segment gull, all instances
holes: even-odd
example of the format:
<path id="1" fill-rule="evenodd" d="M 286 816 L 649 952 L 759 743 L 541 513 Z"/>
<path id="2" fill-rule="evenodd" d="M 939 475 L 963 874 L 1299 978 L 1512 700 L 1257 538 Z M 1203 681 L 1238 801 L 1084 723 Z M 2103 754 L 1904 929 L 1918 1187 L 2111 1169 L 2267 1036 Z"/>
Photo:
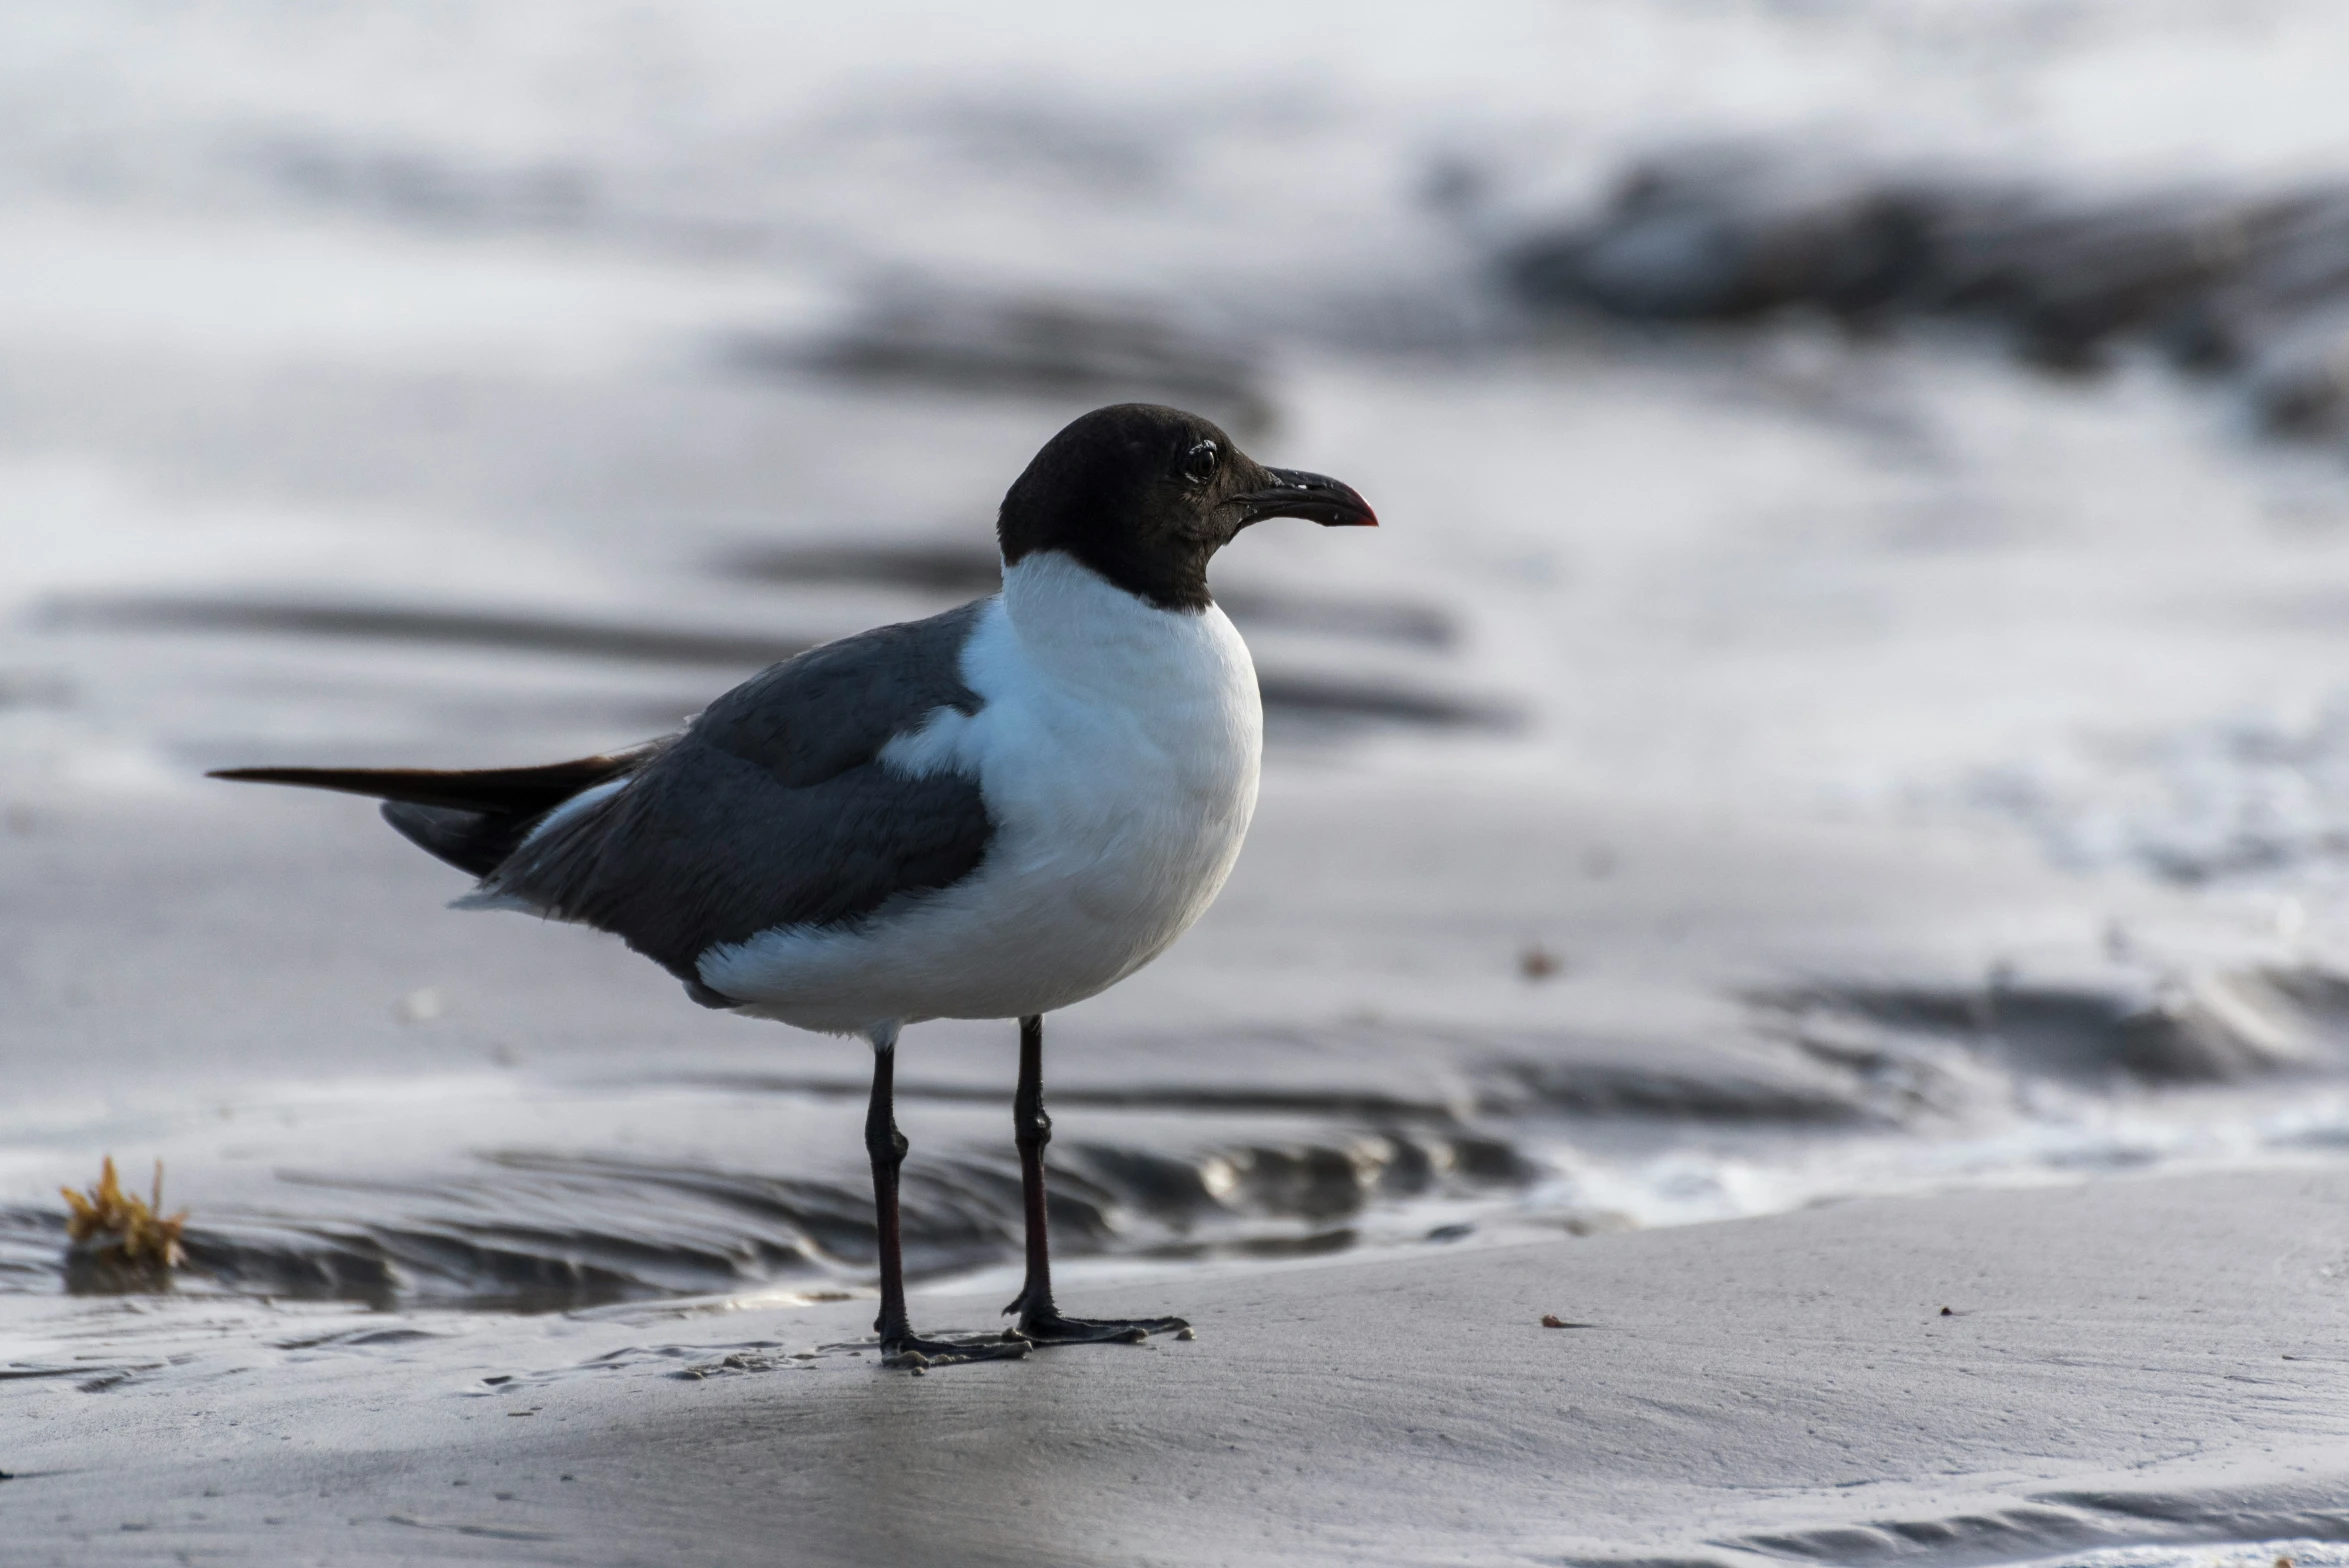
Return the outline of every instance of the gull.
<path id="1" fill-rule="evenodd" d="M 714 701 L 679 734 L 607 754 L 544 766 L 483 770 L 242 767 L 211 776 L 371 795 L 399 833 L 478 880 L 454 907 L 526 912 L 610 932 L 670 972 L 700 1005 L 870 1041 L 875 1063 L 864 1135 L 875 1192 L 880 1275 L 879 1350 L 888 1363 L 915 1366 L 1022 1356 L 1033 1346 L 1140 1339 L 1188 1327 L 1179 1317 L 1089 1320 L 1062 1315 L 1053 1301 L 1046 1216 L 1043 1016 L 1105 991 L 1161 954 L 1206 911 L 1233 868 L 1258 797 L 1262 707 L 1249 649 L 1208 590 L 1207 564 L 1246 527 L 1273 517 L 1372 527 L 1375 515 L 1353 488 L 1320 474 L 1260 466 L 1209 421 L 1171 408 L 1127 403 L 1084 414 L 1049 440 L 1005 494 L 998 516 L 1001 592 L 938 615 L 855 634 L 774 665 Z M 1013 1123 L 1023 1182 L 1026 1278 L 999 1340 L 924 1338 L 911 1329 L 904 1290 L 897 1189 L 908 1146 L 892 1115 L 895 1048 L 906 1025 L 937 1019 L 1018 1019 L 1021 1044 Z"/>

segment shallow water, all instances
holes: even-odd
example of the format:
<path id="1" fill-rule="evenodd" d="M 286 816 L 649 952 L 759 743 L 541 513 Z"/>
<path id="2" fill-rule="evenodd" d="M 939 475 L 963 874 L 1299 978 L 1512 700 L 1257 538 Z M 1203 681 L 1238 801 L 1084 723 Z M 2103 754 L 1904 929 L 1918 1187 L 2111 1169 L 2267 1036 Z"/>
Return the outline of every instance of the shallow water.
<path id="1" fill-rule="evenodd" d="M 577 25 L 573 9 L 383 8 L 363 25 L 229 3 L 159 15 L 98 5 L 10 23 L 11 147 L 0 166 L 0 859 L 0 1050 L 16 1088 L 0 1121 L 0 1290 L 63 1288 L 56 1184 L 161 1156 L 192 1214 L 193 1290 L 524 1308 L 862 1283 L 872 1244 L 857 1146 L 860 1051 L 698 1014 L 654 973 L 587 935 L 439 910 L 458 889 L 350 803 L 230 791 L 196 775 L 231 762 L 530 762 L 657 734 L 771 657 L 984 591 L 991 500 L 1053 427 L 1115 396 L 1194 396 L 1250 430 L 1251 450 L 1348 477 L 1388 524 L 1373 539 L 1262 529 L 1219 564 L 1218 589 L 1258 652 L 1273 735 L 1265 803 L 1245 866 L 1212 917 L 1159 967 L 1055 1022 L 1057 1228 L 1068 1255 L 1152 1269 L 1735 1217 L 1866 1193 L 2341 1158 L 2349 1149 L 2339 608 L 2349 601 L 2349 482 L 2334 452 L 2255 440 L 2229 395 L 2125 355 L 2101 376 L 2051 378 L 1942 328 L 1857 337 L 1799 318 L 1736 331 L 1533 325 L 1496 285 L 1495 259 L 1525 226 L 1586 208 L 1632 158 L 1701 135 L 1801 146 L 1856 125 L 1904 151 L 2080 189 L 2329 175 L 2330 91 L 2281 62 L 2342 57 L 2324 8 L 2041 6 L 1490 7 L 1449 25 L 1301 8 L 1165 39 L 1039 9 L 947 26 L 909 56 L 898 22 L 834 20 L 816 37 L 715 2 Z M 909 1248 L 926 1277 L 984 1271 L 1015 1255 L 1007 1027 L 933 1025 L 908 1040 Z M 1144 61 L 1151 92 L 1098 86 Z"/>

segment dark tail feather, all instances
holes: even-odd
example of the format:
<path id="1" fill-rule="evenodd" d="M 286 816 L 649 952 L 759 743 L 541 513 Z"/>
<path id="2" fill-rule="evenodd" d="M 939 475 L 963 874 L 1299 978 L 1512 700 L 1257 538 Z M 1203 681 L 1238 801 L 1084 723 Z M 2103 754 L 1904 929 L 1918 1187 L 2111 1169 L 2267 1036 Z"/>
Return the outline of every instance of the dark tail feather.
<path id="1" fill-rule="evenodd" d="M 445 862 L 484 878 L 511 854 L 541 816 L 585 790 L 636 770 L 658 749 L 657 745 L 539 767 L 466 771 L 273 767 L 219 770 L 208 777 L 316 788 L 380 798 L 385 820 L 409 840 Z"/>
<path id="2" fill-rule="evenodd" d="M 270 767 L 215 770 L 208 777 L 323 789 L 464 812 L 535 816 L 596 785 L 636 770 L 657 748 L 640 748 L 538 767 L 463 771 L 415 769 L 347 769 Z"/>
<path id="3" fill-rule="evenodd" d="M 537 815 L 483 813 L 386 799 L 379 810 L 386 821 L 402 835 L 437 858 L 477 877 L 486 877 L 508 857 L 527 834 Z"/>

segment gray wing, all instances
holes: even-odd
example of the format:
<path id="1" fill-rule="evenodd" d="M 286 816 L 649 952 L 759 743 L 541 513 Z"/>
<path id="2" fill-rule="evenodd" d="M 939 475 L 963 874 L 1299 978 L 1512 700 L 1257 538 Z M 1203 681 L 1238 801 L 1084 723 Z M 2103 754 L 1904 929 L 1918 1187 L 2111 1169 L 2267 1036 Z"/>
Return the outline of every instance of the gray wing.
<path id="1" fill-rule="evenodd" d="M 764 672 L 713 703 L 675 742 L 652 754 L 618 789 L 571 812 L 560 811 L 483 879 L 482 900 L 516 903 L 616 934 L 690 984 L 699 1000 L 726 1005 L 700 988 L 696 964 L 705 951 L 779 926 L 852 924 L 899 897 L 950 887 L 983 860 L 994 833 L 976 779 L 951 774 L 905 777 L 878 762 L 880 749 L 943 706 L 976 713 L 982 702 L 960 679 L 960 656 L 986 600 L 926 620 L 883 627 L 811 650 Z"/>

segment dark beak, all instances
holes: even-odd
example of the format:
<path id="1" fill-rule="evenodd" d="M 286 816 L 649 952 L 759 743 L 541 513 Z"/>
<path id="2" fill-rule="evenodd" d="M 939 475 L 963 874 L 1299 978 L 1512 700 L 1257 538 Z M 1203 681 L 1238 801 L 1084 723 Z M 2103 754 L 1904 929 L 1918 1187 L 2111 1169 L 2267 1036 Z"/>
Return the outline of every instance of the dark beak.
<path id="1" fill-rule="evenodd" d="M 1273 483 L 1268 487 L 1236 496 L 1228 503 L 1241 508 L 1240 528 L 1273 517 L 1300 517 L 1328 526 L 1376 526 L 1377 520 L 1369 505 L 1351 487 L 1326 476 L 1298 470 L 1266 469 L 1264 473 Z"/>

